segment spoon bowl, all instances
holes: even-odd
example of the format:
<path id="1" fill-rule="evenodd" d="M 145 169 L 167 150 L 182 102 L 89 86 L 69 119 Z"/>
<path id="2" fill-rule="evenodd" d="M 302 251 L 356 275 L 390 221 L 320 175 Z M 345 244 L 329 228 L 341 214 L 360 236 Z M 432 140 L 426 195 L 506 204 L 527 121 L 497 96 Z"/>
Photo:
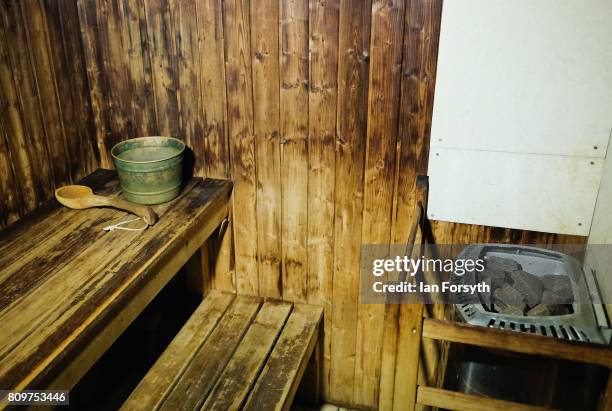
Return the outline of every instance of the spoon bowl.
<path id="1" fill-rule="evenodd" d="M 94 195 L 93 190 L 89 187 L 81 185 L 69 185 L 57 189 L 55 192 L 56 199 L 64 206 L 75 209 L 82 209 L 90 207 L 88 202 L 88 198 Z"/>

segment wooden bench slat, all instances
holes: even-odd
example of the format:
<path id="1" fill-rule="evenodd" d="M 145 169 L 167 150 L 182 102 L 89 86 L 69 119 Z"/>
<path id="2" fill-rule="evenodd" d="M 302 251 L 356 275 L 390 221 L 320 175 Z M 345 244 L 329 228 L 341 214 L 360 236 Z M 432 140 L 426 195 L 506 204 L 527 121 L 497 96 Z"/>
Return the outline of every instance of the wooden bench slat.
<path id="1" fill-rule="evenodd" d="M 290 405 L 309 358 L 313 351 L 318 337 L 319 325 L 322 315 L 322 308 L 310 305 L 296 304 L 279 338 L 244 407 L 245 410 L 286 410 Z"/>
<path id="2" fill-rule="evenodd" d="M 206 411 L 218 410 L 222 411 L 238 409 L 248 395 L 267 359 L 291 311 L 292 303 L 276 301 L 268 301 L 263 305 L 223 373 L 201 409 Z"/>
<path id="3" fill-rule="evenodd" d="M 235 410 L 239 409 L 272 410 L 288 409 L 317 343 L 322 315 L 322 307 L 275 300 L 262 301 L 260 297 L 236 296 L 213 290 L 204 300 L 121 408 L 125 410 Z"/>
<path id="4" fill-rule="evenodd" d="M 151 369 L 123 405 L 121 409 L 138 410 L 149 410 L 156 409 L 170 392 L 193 358 L 217 325 L 234 299 L 235 295 L 212 290 L 205 299 L 195 311 Z"/>
<path id="5" fill-rule="evenodd" d="M 466 394 L 432 387 L 420 386 L 418 389 L 417 400 L 418 404 L 428 406 L 460 411 L 487 411 L 494 410 L 517 411 L 538 411 L 551 410 L 548 408 L 507 401 Z"/>
<path id="6" fill-rule="evenodd" d="M 7 261 L 13 260 L 15 255 L 19 255 L 30 250 L 35 240 L 43 240 L 53 235 L 54 231 L 65 223 L 60 217 L 65 216 L 66 209 L 59 206 L 55 199 L 51 199 L 2 230 L 2 234 L 0 238 L 0 271 Z M 98 169 L 75 184 L 86 185 L 90 187 L 97 193 L 105 195 L 111 195 L 115 190 L 106 188 L 109 183 L 116 178 L 116 174 L 110 170 Z M 27 239 L 23 233 L 28 232 Z M 35 233 L 31 228 L 36 227 Z"/>
<path id="7" fill-rule="evenodd" d="M 160 409 L 175 411 L 181 409 L 196 409 L 201 405 L 216 382 L 254 319 L 259 309 L 261 302 L 260 298 L 245 296 L 237 296 L 209 337 L 200 348 L 178 380 L 169 395 L 162 403 Z"/>

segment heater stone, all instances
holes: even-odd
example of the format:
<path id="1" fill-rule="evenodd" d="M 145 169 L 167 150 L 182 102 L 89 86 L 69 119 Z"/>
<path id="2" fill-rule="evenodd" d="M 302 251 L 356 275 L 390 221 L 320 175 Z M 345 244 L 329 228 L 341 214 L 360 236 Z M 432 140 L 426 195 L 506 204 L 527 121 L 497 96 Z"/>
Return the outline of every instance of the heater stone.
<path id="1" fill-rule="evenodd" d="M 542 276 L 542 282 L 545 288 L 550 291 L 549 295 L 552 293 L 559 297 L 561 303 L 573 303 L 574 299 L 571 282 L 567 276 L 554 275 L 549 275 Z"/>
<path id="2" fill-rule="evenodd" d="M 507 284 L 500 288 L 497 288 L 494 292 L 494 300 L 495 304 L 501 303 L 507 305 L 517 305 L 524 304 L 524 300 L 523 296 L 517 289 L 510 285 Z"/>
<path id="3" fill-rule="evenodd" d="M 478 274 L 479 281 L 485 283 L 490 286 L 491 294 L 493 293 L 495 289 L 503 287 L 506 283 L 506 275 L 503 270 L 493 269 L 486 268 Z"/>
<path id="4" fill-rule="evenodd" d="M 503 303 L 499 303 L 495 306 L 497 311 L 501 314 L 519 316 L 523 316 L 525 312 L 526 306 L 525 304 L 517 305 L 507 305 Z"/>
<path id="5" fill-rule="evenodd" d="M 565 304 L 566 302 L 560 295 L 548 289 L 544 289 L 544 290 L 542 294 L 542 302 L 544 305 L 549 304 Z"/>
<path id="6" fill-rule="evenodd" d="M 522 269 L 519 263 L 512 259 L 494 256 L 488 256 L 487 259 L 486 267 L 492 270 L 499 270 L 505 272 L 510 272 Z"/>
<path id="7" fill-rule="evenodd" d="M 565 305 L 559 304 L 539 304 L 527 312 L 527 316 L 553 316 L 564 315 L 569 314 L 569 309 Z"/>
<path id="8" fill-rule="evenodd" d="M 541 280 L 537 277 L 525 271 L 518 270 L 511 273 L 510 275 L 513 281 L 513 287 L 517 290 L 519 294 L 523 296 L 524 300 L 529 306 L 533 306 L 541 302 L 542 302 L 542 297 L 543 285 Z"/>

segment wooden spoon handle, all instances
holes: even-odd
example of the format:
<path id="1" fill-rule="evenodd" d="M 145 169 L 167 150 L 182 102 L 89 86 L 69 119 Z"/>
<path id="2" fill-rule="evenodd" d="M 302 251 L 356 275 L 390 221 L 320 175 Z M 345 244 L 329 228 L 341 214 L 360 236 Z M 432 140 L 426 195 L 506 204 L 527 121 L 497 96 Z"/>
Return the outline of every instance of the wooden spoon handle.
<path id="1" fill-rule="evenodd" d="M 106 197 L 106 204 L 112 207 L 126 211 L 130 212 L 142 218 L 146 223 L 150 225 L 154 225 L 157 220 L 157 215 L 151 207 L 144 205 L 137 204 L 115 197 L 114 198 Z"/>

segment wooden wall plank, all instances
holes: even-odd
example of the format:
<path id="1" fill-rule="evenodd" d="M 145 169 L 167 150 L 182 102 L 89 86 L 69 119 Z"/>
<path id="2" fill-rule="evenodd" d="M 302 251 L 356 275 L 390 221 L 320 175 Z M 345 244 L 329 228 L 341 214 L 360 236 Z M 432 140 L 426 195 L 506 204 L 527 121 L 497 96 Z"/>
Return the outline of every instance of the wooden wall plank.
<path id="1" fill-rule="evenodd" d="M 262 0 L 250 3 L 251 27 L 252 63 L 254 114 L 255 151 L 257 164 L 262 166 L 257 168 L 257 227 L 259 290 L 261 296 L 277 298 L 282 296 L 281 259 L 281 189 L 280 178 L 281 172 L 280 153 L 279 100 L 280 93 L 279 74 L 279 0 Z"/>
<path id="2" fill-rule="evenodd" d="M 82 51 L 77 8 L 75 2 L 59 2 L 55 0 L 45 0 L 44 4 L 49 36 L 50 50 L 53 60 L 58 98 L 58 104 L 61 108 L 61 112 L 70 168 L 70 174 L 73 181 L 79 180 L 94 170 L 99 160 L 95 136 L 91 119 L 91 111 L 84 55 Z"/>
<path id="3" fill-rule="evenodd" d="M 324 309 L 323 336 L 321 374 L 321 387 L 324 397 L 328 396 L 330 389 L 333 277 L 334 267 L 334 217 L 336 159 L 338 80 L 339 15 L 339 0 L 311 1 L 308 19 L 310 23 L 310 49 L 309 53 L 310 79 L 308 99 L 309 112 L 308 143 L 307 201 L 308 221 L 308 285 L 307 293 L 309 303 L 322 305 Z"/>
<path id="4" fill-rule="evenodd" d="M 175 66 L 179 93 L 177 94 L 179 110 L 179 134 L 191 148 L 201 153 L 197 158 L 204 158 L 205 149 L 201 111 L 202 103 L 200 89 L 201 88 L 199 71 L 200 49 L 198 34 L 197 8 L 195 0 L 188 0 L 184 1 L 174 1 L 170 2 L 171 25 L 174 36 L 172 42 L 175 46 L 176 56 L 170 57 Z M 195 167 L 202 167 L 198 163 Z"/>
<path id="5" fill-rule="evenodd" d="M 415 185 L 417 175 L 427 173 L 428 149 L 434 93 L 437 55 L 442 0 L 407 0 L 403 46 L 403 54 L 399 124 L 399 161 L 402 166 L 398 175 L 397 205 L 395 212 L 392 238 L 394 243 L 405 243 L 409 222 L 414 205 Z"/>
<path id="6" fill-rule="evenodd" d="M 196 1 L 197 36 L 199 52 L 199 58 L 195 63 L 199 78 L 198 115 L 201 119 L 201 129 L 197 131 L 198 135 L 189 143 L 195 154 L 194 174 L 217 178 L 231 178 L 231 167 L 228 134 L 227 107 L 224 52 L 223 8 L 221 0 Z M 235 291 L 235 277 L 233 269 L 234 262 L 232 245 L 233 237 L 233 230 L 230 224 L 227 230 L 208 243 L 209 255 L 215 256 L 211 259 L 213 284 L 216 289 L 227 291 Z M 182 111 L 181 116 L 186 116 Z"/>
<path id="7" fill-rule="evenodd" d="M 146 19 L 148 31 L 148 48 L 150 55 L 156 106 L 156 111 L 158 115 L 158 132 L 162 135 L 182 138 L 180 124 L 180 106 L 178 68 L 178 61 L 176 57 L 175 30 L 171 13 L 171 6 L 172 0 L 160 0 L 158 1 L 144 1 Z"/>
<path id="8" fill-rule="evenodd" d="M 62 114 L 56 82 L 55 69 L 50 47 L 46 15 L 42 0 L 22 2 L 22 24 L 26 29 L 27 47 L 30 52 L 32 67 L 44 133 L 46 137 L 47 147 L 54 180 L 57 185 L 69 184 L 72 180 L 70 162 L 79 160 L 70 158 L 68 153 Z"/>
<path id="9" fill-rule="evenodd" d="M 4 123 L 4 119 L 0 116 L 0 229 L 17 220 L 22 212 L 22 206 L 21 193 L 19 189 L 12 161 L 8 147 L 7 135 Z M 2 98 L 2 94 L 0 92 L 0 110 L 5 110 L 5 102 Z"/>
<path id="10" fill-rule="evenodd" d="M 67 87 L 71 89 L 74 108 L 79 137 L 79 143 L 81 147 L 81 161 L 86 175 L 92 172 L 97 168 L 100 161 L 100 155 L 97 144 L 90 98 L 85 56 L 82 42 L 77 3 L 73 2 L 58 2 L 62 31 L 63 46 L 66 60 L 66 71 L 63 75 L 58 73 L 58 76 L 69 79 L 68 84 L 59 80 L 60 88 Z M 82 178 L 77 175 L 72 175 L 75 180 Z"/>
<path id="11" fill-rule="evenodd" d="M 122 33 L 122 13 L 118 0 L 101 0 L 96 3 L 96 14 L 99 38 L 98 38 L 102 60 L 102 66 L 105 73 L 103 90 L 104 98 L 104 109 L 108 113 L 109 127 L 102 146 L 101 155 L 109 166 L 113 164 L 110 152 L 113 146 L 119 142 L 133 136 L 133 127 L 130 84 L 128 78 L 128 63 L 126 47 Z"/>
<path id="12" fill-rule="evenodd" d="M 74 181 L 84 177 L 85 173 L 85 160 L 81 157 L 85 154 L 82 150 L 82 142 L 78 127 L 79 121 L 75 114 L 74 106 L 72 96 L 73 87 L 77 88 L 77 85 L 72 85 L 68 78 L 60 78 L 55 84 L 57 92 L 57 99 L 56 103 L 61 109 L 61 125 L 62 125 L 66 154 L 62 161 L 67 163 L 68 167 L 67 171 Z M 73 66 L 68 70 L 66 64 L 66 57 L 63 32 L 58 2 L 50 0 L 45 0 L 43 5 L 46 18 L 49 22 L 47 26 L 49 49 L 53 65 L 53 69 L 55 73 L 67 74 L 75 68 Z"/>
<path id="13" fill-rule="evenodd" d="M 144 4 L 144 0 L 118 0 L 120 29 L 124 51 L 127 55 L 126 60 L 126 72 L 131 110 L 129 111 L 131 126 L 131 137 L 135 137 L 151 135 L 157 135 L 157 116 L 153 86 L 151 61 L 148 48 L 149 43 Z"/>
<path id="14" fill-rule="evenodd" d="M 254 133 L 253 128 L 253 103 L 250 34 L 250 3 L 246 0 L 228 0 L 223 3 L 223 27 L 225 42 L 227 93 L 228 133 L 232 167 L 232 176 L 234 187 L 232 198 L 233 206 L 232 212 L 235 247 L 235 264 L 236 290 L 240 293 L 254 295 L 259 293 L 257 258 L 256 170 Z"/>
<path id="15" fill-rule="evenodd" d="M 198 38 L 200 46 L 200 59 L 197 64 L 200 78 L 201 96 L 200 116 L 202 116 L 203 127 L 201 131 L 204 143 L 203 150 L 198 150 L 205 155 L 196 157 L 195 173 L 199 175 L 204 175 L 215 178 L 228 178 L 231 173 L 231 164 L 229 160 L 229 144 L 228 137 L 226 85 L 224 62 L 224 32 L 221 0 L 201 0 L 196 3 L 198 26 Z"/>
<path id="16" fill-rule="evenodd" d="M 29 211 L 46 199 L 51 197 L 54 189 L 54 179 L 47 148 L 47 141 L 42 120 L 35 79 L 32 70 L 32 60 L 27 46 L 28 42 L 23 20 L 22 3 L 4 0 L 1 4 L 0 14 L 2 18 L 8 53 L 8 59 L 11 69 L 4 71 L 5 75 L 12 74 L 13 79 L 12 86 L 9 78 L 3 79 L 3 89 L 11 110 L 9 114 L 12 132 L 8 132 L 8 137 L 9 146 L 17 165 L 16 169 L 24 184 L 26 211 Z"/>
<path id="17" fill-rule="evenodd" d="M 370 83 L 368 101 L 368 115 L 362 236 L 362 244 L 389 244 L 390 241 L 394 183 L 396 140 L 397 136 L 399 92 L 402 56 L 402 40 L 404 21 L 404 1 L 376 1 L 372 3 Z M 385 321 L 393 321 L 385 318 L 386 306 L 360 304 L 358 323 L 357 354 L 355 371 L 354 402 L 360 405 L 372 407 L 378 404 L 384 329 Z"/>
<path id="18" fill-rule="evenodd" d="M 8 45 L 5 38 L 3 24 L 0 29 L 0 123 L 2 130 L 0 137 L 2 141 L 2 160 L 4 165 L 2 167 L 5 172 L 1 174 L 3 199 L 2 214 L 6 225 L 10 216 L 15 214 L 22 215 L 26 208 L 34 208 L 37 201 L 35 190 L 33 186 L 32 165 L 26 151 L 26 139 L 22 116 L 19 109 L 12 70 L 8 54 Z M 11 179 L 19 175 L 21 186 L 17 189 Z"/>
<path id="19" fill-rule="evenodd" d="M 225 88 L 223 58 L 223 30 L 220 0 L 172 2 L 171 16 L 175 34 L 175 42 L 179 84 L 180 134 L 194 153 L 194 173 L 203 176 L 227 178 L 229 171 L 228 151 L 226 138 L 225 97 Z M 219 275 L 227 274 L 220 271 Z"/>
<path id="20" fill-rule="evenodd" d="M 384 319 L 382 335 L 382 343 L 380 363 L 380 376 L 378 380 L 379 391 L 378 406 L 379 409 L 393 409 L 394 401 L 394 386 L 396 378 L 396 362 L 398 353 L 400 316 L 401 310 L 401 306 L 396 304 L 389 304 L 384 307 Z"/>
<path id="21" fill-rule="evenodd" d="M 110 160 L 106 154 L 106 150 L 104 141 L 108 132 L 108 124 L 107 111 L 104 106 L 104 94 L 105 76 L 99 42 L 99 37 L 96 13 L 96 4 L 95 0 L 78 0 L 77 4 L 80 28 L 88 81 L 92 120 L 95 132 L 96 142 L 100 165 L 107 168 L 111 166 Z"/>
<path id="22" fill-rule="evenodd" d="M 308 258 L 307 249 L 308 227 L 308 138 L 309 103 L 308 84 L 309 63 L 308 59 L 309 45 L 308 0 L 292 0 L 280 2 L 280 121 L 282 178 L 281 176 L 282 194 L 282 287 L 283 297 L 291 301 L 306 302 L 308 294 Z"/>
<path id="23" fill-rule="evenodd" d="M 331 346 L 329 399 L 338 403 L 352 404 L 357 340 L 356 330 L 359 289 L 360 253 L 362 225 L 363 185 L 367 115 L 371 4 L 368 0 L 351 2 L 342 0 L 339 5 L 339 33 L 337 121 L 335 188 L 333 286 L 331 325 Z"/>
<path id="24" fill-rule="evenodd" d="M 223 18 L 222 0 L 204 0 L 196 2 L 196 9 L 198 28 L 199 60 L 196 62 L 200 84 L 199 97 L 199 114 L 201 118 L 202 128 L 198 139 L 191 144 L 195 154 L 194 174 L 203 175 L 215 178 L 231 178 L 231 170 L 230 153 L 228 137 L 227 104 L 226 91 Z M 216 256 L 212 261 L 212 274 L 215 288 L 226 291 L 235 291 L 235 283 L 233 249 L 233 230 L 231 224 L 226 231 L 209 244 L 211 255 Z"/>
<path id="25" fill-rule="evenodd" d="M 442 1 L 408 0 L 405 7 L 401 80 L 401 90 L 396 163 L 397 167 L 392 224 L 391 244 L 405 244 L 408 240 L 408 235 L 414 211 L 416 178 L 420 174 L 426 175 L 429 135 L 433 98 L 439 24 Z M 410 305 L 392 305 L 387 307 L 380 386 L 381 393 L 379 403 L 381 409 L 399 408 L 396 397 L 402 394 L 403 388 L 394 385 L 402 382 L 405 376 L 396 374 L 410 365 L 401 362 L 406 358 L 398 354 L 399 347 L 405 347 L 414 344 L 414 338 L 402 328 L 414 328 L 409 322 L 417 320 L 412 314 L 414 310 Z"/>

